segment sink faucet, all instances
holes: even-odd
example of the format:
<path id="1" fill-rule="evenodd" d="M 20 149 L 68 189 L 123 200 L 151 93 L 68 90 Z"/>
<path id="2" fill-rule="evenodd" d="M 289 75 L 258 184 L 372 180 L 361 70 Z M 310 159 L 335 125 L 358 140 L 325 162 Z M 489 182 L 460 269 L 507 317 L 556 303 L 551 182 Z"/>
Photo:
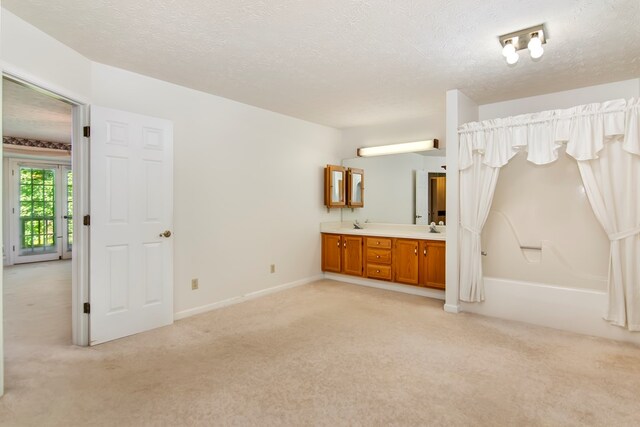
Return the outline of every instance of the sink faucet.
<path id="1" fill-rule="evenodd" d="M 431 222 L 430 227 L 429 225 L 430 229 L 430 233 L 439 233 L 439 230 L 438 232 L 436 226 L 435 222 Z"/>
<path id="2" fill-rule="evenodd" d="M 353 224 L 355 230 L 356 229 L 363 229 L 363 227 L 359 224 L 358 220 L 355 220 Z"/>

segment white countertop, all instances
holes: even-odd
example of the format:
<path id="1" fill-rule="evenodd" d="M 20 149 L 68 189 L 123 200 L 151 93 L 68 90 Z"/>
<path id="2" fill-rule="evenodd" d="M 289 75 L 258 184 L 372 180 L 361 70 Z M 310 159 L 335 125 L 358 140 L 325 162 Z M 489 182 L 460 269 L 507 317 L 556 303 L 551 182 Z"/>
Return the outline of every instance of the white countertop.
<path id="1" fill-rule="evenodd" d="M 442 232 L 436 233 L 430 233 L 429 226 L 423 225 L 392 224 L 380 223 L 362 223 L 359 225 L 365 228 L 355 230 L 352 222 L 327 222 L 319 224 L 321 233 L 345 234 L 353 235 L 374 236 L 384 237 L 407 238 L 426 240 L 433 240 L 446 241 L 446 226 L 437 226 L 436 228 Z"/>

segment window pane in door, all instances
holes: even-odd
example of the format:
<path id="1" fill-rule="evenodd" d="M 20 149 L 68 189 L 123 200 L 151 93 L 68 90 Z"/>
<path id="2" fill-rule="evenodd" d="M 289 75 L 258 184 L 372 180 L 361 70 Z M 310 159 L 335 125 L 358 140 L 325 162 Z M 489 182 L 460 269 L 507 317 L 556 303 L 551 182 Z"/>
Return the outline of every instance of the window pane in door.
<path id="1" fill-rule="evenodd" d="M 73 220 L 72 222 L 73 214 L 73 178 L 72 171 L 68 170 L 66 174 L 66 201 L 67 231 L 67 250 L 70 251 L 72 250 L 73 238 Z"/>
<path id="2" fill-rule="evenodd" d="M 20 255 L 30 255 L 56 252 L 55 212 L 55 201 L 56 197 L 55 186 L 55 169 L 42 168 L 20 167 L 19 193 L 20 197 L 19 205 L 20 249 Z"/>

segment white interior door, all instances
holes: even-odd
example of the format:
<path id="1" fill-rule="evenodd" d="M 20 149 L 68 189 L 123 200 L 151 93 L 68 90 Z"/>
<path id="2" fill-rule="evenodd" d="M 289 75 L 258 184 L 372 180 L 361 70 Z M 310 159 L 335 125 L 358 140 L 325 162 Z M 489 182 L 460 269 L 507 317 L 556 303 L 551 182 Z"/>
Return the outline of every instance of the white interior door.
<path id="1" fill-rule="evenodd" d="M 424 170 L 416 170 L 415 195 L 415 224 L 422 225 L 429 225 L 428 210 L 428 172 Z"/>
<path id="2" fill-rule="evenodd" d="M 173 223 L 173 127 L 170 121 L 99 107 L 91 106 L 90 166 L 90 344 L 93 345 L 173 323 L 173 239 L 170 235 Z"/>

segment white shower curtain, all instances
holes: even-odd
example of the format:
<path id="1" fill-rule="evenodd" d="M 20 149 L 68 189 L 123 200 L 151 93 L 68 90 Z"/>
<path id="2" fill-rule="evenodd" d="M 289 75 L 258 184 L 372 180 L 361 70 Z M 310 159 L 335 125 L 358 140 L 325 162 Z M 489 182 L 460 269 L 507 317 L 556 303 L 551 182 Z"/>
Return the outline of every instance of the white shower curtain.
<path id="1" fill-rule="evenodd" d="M 558 110 L 465 124 L 460 129 L 460 208 L 462 233 L 460 257 L 460 298 L 464 301 L 482 301 L 484 297 L 482 277 L 480 235 L 490 207 L 499 170 L 520 150 L 526 150 L 528 160 L 536 164 L 546 164 L 556 160 L 562 143 L 567 142 L 567 153 L 576 159 L 592 209 L 611 240 L 609 283 L 609 303 L 605 318 L 616 325 L 625 326 L 630 330 L 640 331 L 640 100 L 630 99 L 580 106 L 565 110 Z"/>

